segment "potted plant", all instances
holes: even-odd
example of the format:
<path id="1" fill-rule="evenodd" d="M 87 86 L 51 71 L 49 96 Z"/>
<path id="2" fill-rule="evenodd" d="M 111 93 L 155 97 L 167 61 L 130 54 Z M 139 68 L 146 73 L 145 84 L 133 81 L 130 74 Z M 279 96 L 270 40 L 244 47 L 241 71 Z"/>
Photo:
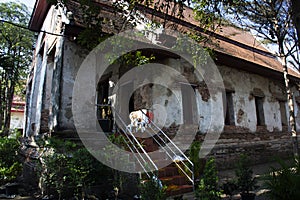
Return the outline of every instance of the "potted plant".
<path id="1" fill-rule="evenodd" d="M 249 166 L 249 160 L 247 156 L 242 154 L 237 164 L 237 168 L 235 172 L 237 179 L 237 183 L 238 189 L 240 192 L 242 200 L 254 200 L 255 198 L 255 193 L 253 193 L 253 190 L 256 189 L 256 180 L 253 176 L 253 171 Z"/>
<path id="2" fill-rule="evenodd" d="M 236 193 L 238 188 L 235 180 L 233 179 L 234 180 L 229 180 L 226 182 L 224 182 L 221 186 L 221 188 L 223 192 L 227 197 L 228 195 L 230 200 L 231 200 L 234 194 L 235 195 Z"/>

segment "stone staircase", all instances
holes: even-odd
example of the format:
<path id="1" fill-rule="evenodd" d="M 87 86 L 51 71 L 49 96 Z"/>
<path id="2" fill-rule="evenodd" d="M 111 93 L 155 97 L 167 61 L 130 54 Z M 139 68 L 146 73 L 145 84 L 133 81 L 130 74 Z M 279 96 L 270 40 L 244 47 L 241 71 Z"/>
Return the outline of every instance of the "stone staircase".
<path id="1" fill-rule="evenodd" d="M 158 166 L 163 165 L 161 166 L 166 166 L 164 167 L 159 169 L 157 175 L 158 173 L 158 178 L 161 182 L 163 186 L 166 186 L 166 195 L 169 197 L 178 196 L 187 193 L 193 192 L 194 188 L 193 184 L 180 170 L 178 166 L 179 165 L 183 168 L 185 167 L 179 162 L 177 162 L 177 164 L 169 158 L 167 158 L 167 155 L 161 155 L 160 153 L 161 149 L 159 150 L 160 145 L 156 143 L 158 142 L 157 141 L 161 142 L 160 141 L 156 136 L 152 137 L 147 137 L 149 138 L 144 137 L 139 139 L 143 141 L 144 148 L 148 153 L 149 151 L 149 155 L 154 162 Z M 141 133 L 139 134 L 145 136 L 146 133 L 142 134 Z M 181 144 L 186 145 L 183 141 Z M 182 161 L 187 164 L 189 163 L 184 161 Z M 185 140 L 183 136 L 183 140 Z M 156 137 L 156 139 L 153 138 Z M 180 141 L 177 142 L 180 143 Z M 158 152 L 153 152 L 156 151 Z"/>
<path id="2" fill-rule="evenodd" d="M 175 196 L 180 195 L 194 191 L 193 190 L 193 184 L 189 181 L 185 175 L 181 174 L 180 173 L 175 163 L 174 162 L 169 165 L 168 166 L 158 170 L 158 177 L 164 186 L 167 186 L 166 192 L 167 196 Z"/>
<path id="3" fill-rule="evenodd" d="M 167 166 L 162 168 L 158 170 L 157 174 L 158 178 L 161 183 L 163 187 L 166 187 L 166 196 L 168 197 L 172 197 L 182 195 L 188 193 L 190 193 L 194 191 L 193 185 L 188 179 L 185 175 L 181 174 L 180 171 L 176 165 L 175 161 Z M 142 177 L 142 181 L 140 182 L 145 182 L 149 180 L 147 176 L 143 174 Z"/>
<path id="4" fill-rule="evenodd" d="M 117 119 L 120 123 L 117 123 L 122 134 L 126 136 L 129 141 L 127 144 L 131 143 L 132 147 L 127 146 L 133 153 L 137 153 L 135 157 L 130 159 L 130 160 L 140 164 L 140 166 L 135 165 L 135 169 L 143 169 L 142 182 L 145 182 L 150 179 L 154 178 L 158 178 L 161 182 L 163 186 L 166 186 L 166 192 L 167 196 L 177 196 L 185 193 L 189 193 L 194 190 L 193 169 L 193 164 L 183 152 L 188 149 L 194 138 L 198 126 L 192 125 L 183 125 L 178 127 L 172 137 L 151 121 L 146 130 L 142 131 L 137 129 L 135 130 L 129 128 L 119 114 L 116 113 Z M 148 173 L 148 169 L 153 172 Z M 136 170 L 137 172 L 142 170 Z"/>

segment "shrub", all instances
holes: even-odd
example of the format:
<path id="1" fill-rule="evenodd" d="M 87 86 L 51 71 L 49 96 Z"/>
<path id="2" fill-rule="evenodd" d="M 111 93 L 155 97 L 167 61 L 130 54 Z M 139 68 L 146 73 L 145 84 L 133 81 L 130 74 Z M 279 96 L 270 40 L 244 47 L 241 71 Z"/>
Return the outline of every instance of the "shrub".
<path id="1" fill-rule="evenodd" d="M 249 162 L 250 164 L 249 157 L 248 159 L 247 155 L 242 154 L 237 164 L 237 168 L 235 171 L 235 172 L 237 179 L 237 183 L 236 181 L 239 190 L 242 194 L 247 193 L 248 193 L 256 188 L 256 180 L 253 176 L 253 171 L 249 166 Z"/>
<path id="2" fill-rule="evenodd" d="M 221 199 L 221 195 L 222 193 L 218 185 L 218 179 L 216 167 L 214 158 L 210 158 L 205 165 L 202 177 L 201 178 L 198 186 L 196 189 L 196 196 L 198 199 L 205 200 L 217 200 Z"/>
<path id="3" fill-rule="evenodd" d="M 22 170 L 22 166 L 18 156 L 18 149 L 20 145 L 17 139 L 17 138 L 0 137 L 0 184 L 6 184 L 4 183 L 15 181 L 16 178 L 21 174 Z"/>
<path id="4" fill-rule="evenodd" d="M 166 187 L 163 187 L 157 178 L 153 177 L 153 178 L 142 183 L 141 183 L 140 187 L 141 199 L 144 200 L 165 200 L 166 198 Z"/>
<path id="5" fill-rule="evenodd" d="M 191 145 L 190 149 L 189 150 L 189 157 L 190 159 L 194 165 L 194 178 L 197 179 L 199 178 L 201 173 L 202 173 L 204 167 L 200 158 L 199 155 L 200 150 L 201 146 L 201 142 L 199 141 L 194 141 Z"/>
<path id="6" fill-rule="evenodd" d="M 92 186 L 103 183 L 103 181 L 107 181 L 112 175 L 112 170 L 101 163 L 88 152 L 85 148 L 81 148 L 75 149 L 76 145 L 70 143 L 68 148 L 64 147 L 63 150 L 58 148 L 52 147 L 52 153 L 48 153 L 48 155 L 43 157 L 42 162 L 40 166 L 40 175 L 42 182 L 42 186 L 45 194 L 49 195 L 54 195 L 58 199 L 66 199 L 74 197 L 80 198 L 84 198 L 89 188 Z M 55 140 L 55 142 L 51 144 L 56 146 L 61 147 L 61 142 Z"/>
<path id="7" fill-rule="evenodd" d="M 279 164 L 280 164 L 280 169 L 276 169 L 273 167 L 271 167 L 270 172 L 265 178 L 265 186 L 270 190 L 268 194 L 269 195 L 271 199 L 278 200 L 287 199 L 291 200 L 295 199 L 300 199 L 300 167 L 299 158 L 295 158 L 292 164 L 290 165 L 279 159 L 277 159 Z"/>

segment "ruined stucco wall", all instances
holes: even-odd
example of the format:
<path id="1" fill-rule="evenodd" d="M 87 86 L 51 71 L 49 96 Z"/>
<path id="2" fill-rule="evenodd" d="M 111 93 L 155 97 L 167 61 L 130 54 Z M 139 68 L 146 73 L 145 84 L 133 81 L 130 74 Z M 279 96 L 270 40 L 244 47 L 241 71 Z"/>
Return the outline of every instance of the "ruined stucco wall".
<path id="1" fill-rule="evenodd" d="M 267 130 L 271 132 L 278 130 L 278 131 L 282 131 L 281 117 L 279 104 L 279 100 L 285 99 L 284 91 L 279 81 L 274 81 L 268 78 L 258 75 L 231 68 L 224 66 L 219 67 L 219 68 L 226 86 L 230 85 L 230 90 L 233 90 L 232 96 L 234 108 L 235 118 L 235 125 L 238 127 L 248 128 L 251 133 L 257 131 L 257 126 L 256 124 L 257 120 L 255 102 L 255 96 L 257 95 L 263 98 L 263 109 L 265 120 L 265 125 Z"/>
<path id="2" fill-rule="evenodd" d="M 294 112 L 295 116 L 296 128 L 297 132 L 300 131 L 300 100 L 299 96 L 300 98 L 300 92 L 296 89 L 298 88 L 293 87 L 292 89 L 294 102 Z M 288 108 L 287 109 L 288 111 Z"/>
<path id="3" fill-rule="evenodd" d="M 31 91 L 28 91 L 27 98 L 28 103 L 27 106 L 27 116 L 25 136 L 36 135 L 42 132 L 47 132 L 58 128 L 58 116 L 60 91 L 61 63 L 63 54 L 63 50 L 62 46 L 64 41 L 64 37 L 48 34 L 41 32 L 38 37 L 36 44 L 36 49 L 34 57 L 33 74 L 31 82 L 29 85 L 32 85 Z M 58 34 L 58 35 L 63 34 L 65 24 L 69 23 L 68 19 L 66 18 L 65 11 L 62 7 L 56 7 L 52 6 L 49 10 L 43 24 L 41 29 L 48 32 Z"/>
<path id="4" fill-rule="evenodd" d="M 275 156 L 287 158 L 292 155 L 292 145 L 290 136 L 287 125 L 282 127 L 280 107 L 280 102 L 285 102 L 285 113 L 288 117 L 288 109 L 286 103 L 286 99 L 283 82 L 269 78 L 235 69 L 224 66 L 219 67 L 227 90 L 233 91 L 232 96 L 234 108 L 234 119 L 235 125 L 230 125 L 224 126 L 224 130 L 209 156 L 213 156 L 217 159 L 218 167 L 222 169 L 235 167 L 235 163 L 241 154 L 248 154 L 252 162 L 251 164 L 258 164 L 268 162 L 275 158 Z M 255 95 L 263 96 L 263 108 L 265 120 L 265 126 L 256 126 Z M 201 134 L 198 139 L 202 140 L 204 139 Z M 295 105 L 295 110 L 298 110 L 298 105 Z"/>
<path id="5" fill-rule="evenodd" d="M 73 42 L 65 40 L 63 50 L 63 62 L 62 75 L 61 73 L 62 79 L 60 85 L 61 85 L 60 96 L 59 124 L 60 131 L 69 130 L 75 130 L 72 112 L 72 99 L 74 82 L 79 68 L 81 64 L 85 58 L 88 52 Z M 91 77 L 87 77 L 87 79 L 89 78 Z"/>
<path id="6" fill-rule="evenodd" d="M 40 33 L 37 40 L 35 48 L 35 52 L 33 64 L 33 74 L 32 79 L 30 84 L 32 84 L 31 91 L 28 91 L 27 98 L 28 103 L 27 114 L 27 120 L 25 125 L 26 129 L 25 134 L 26 136 L 37 135 L 41 132 L 41 122 L 43 117 L 42 112 L 43 106 L 45 107 L 45 103 L 43 104 L 43 100 L 44 84 L 46 78 L 47 64 L 48 54 L 51 47 L 53 47 L 56 37 L 54 36 L 47 35 L 44 33 Z M 56 29 L 60 28 L 56 22 L 58 21 L 57 16 L 59 11 L 51 7 L 42 26 L 42 30 L 44 30 L 55 33 Z"/>
<path id="7" fill-rule="evenodd" d="M 172 125 L 178 125 L 183 123 L 182 103 L 182 99 L 181 88 L 176 79 L 176 74 L 168 73 L 166 72 L 164 73 L 170 75 L 168 76 L 158 74 L 158 76 L 154 76 L 153 81 L 155 83 L 164 83 L 164 85 L 160 85 L 156 84 L 152 87 L 153 108 L 154 118 L 154 122 L 162 127 L 169 127 Z M 169 66 L 176 70 L 176 71 L 181 72 L 182 60 L 178 59 L 167 58 L 163 60 L 162 59 L 161 63 L 167 66 Z"/>

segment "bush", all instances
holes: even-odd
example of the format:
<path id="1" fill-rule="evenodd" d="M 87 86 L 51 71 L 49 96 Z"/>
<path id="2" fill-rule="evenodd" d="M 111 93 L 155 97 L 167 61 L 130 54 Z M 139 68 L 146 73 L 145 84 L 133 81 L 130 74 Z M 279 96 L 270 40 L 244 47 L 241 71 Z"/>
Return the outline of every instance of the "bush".
<path id="1" fill-rule="evenodd" d="M 86 195 L 90 187 L 95 185 L 102 184 L 112 177 L 112 170 L 101 163 L 95 158 L 84 148 L 74 149 L 77 145 L 69 143 L 68 148 L 64 147 L 63 151 L 58 148 L 52 148 L 53 152 L 44 157 L 40 166 L 40 175 L 42 182 L 44 193 L 48 195 L 48 196 L 52 195 L 59 199 L 66 199 L 74 197 L 82 198 Z M 61 147 L 59 140 L 49 144 L 54 144 L 59 147 Z"/>
<path id="2" fill-rule="evenodd" d="M 239 160 L 237 164 L 237 168 L 235 171 L 235 175 L 236 173 L 237 180 L 236 184 L 237 184 L 239 190 L 242 194 L 247 193 L 256 189 L 256 180 L 253 176 L 253 171 L 249 166 L 250 161 L 247 155 L 242 154 L 244 155 L 241 155 Z"/>
<path id="3" fill-rule="evenodd" d="M 199 178 L 201 173 L 203 172 L 204 165 L 203 165 L 202 161 L 199 156 L 199 154 L 201 146 L 201 142 L 199 141 L 194 141 L 191 145 L 191 146 L 189 150 L 189 157 L 192 162 L 194 165 L 194 178 L 195 180 Z M 191 167 L 190 165 L 189 167 Z"/>
<path id="4" fill-rule="evenodd" d="M 1 185 L 10 182 L 15 181 L 16 178 L 21 174 L 22 170 L 22 166 L 18 156 L 18 149 L 20 145 L 17 139 L 17 138 L 0 137 L 0 183 Z"/>
<path id="5" fill-rule="evenodd" d="M 290 166 L 283 161 L 279 159 L 277 159 L 281 167 L 280 169 L 276 169 L 272 166 L 269 174 L 265 177 L 265 186 L 270 190 L 268 194 L 269 195 L 271 199 L 278 200 L 286 199 L 293 200 L 300 199 L 300 167 L 299 158 L 295 158 Z"/>
<path id="6" fill-rule="evenodd" d="M 214 158 L 210 158 L 205 165 L 203 173 L 203 175 L 200 180 L 198 187 L 196 189 L 196 196 L 198 199 L 205 200 L 217 200 L 221 199 L 221 195 L 222 193 L 218 185 L 218 179 L 216 167 Z"/>
<path id="7" fill-rule="evenodd" d="M 165 200 L 166 198 L 166 187 L 163 187 L 157 178 L 153 177 L 153 178 L 142 183 L 141 183 L 140 187 L 141 199 L 144 200 Z"/>

